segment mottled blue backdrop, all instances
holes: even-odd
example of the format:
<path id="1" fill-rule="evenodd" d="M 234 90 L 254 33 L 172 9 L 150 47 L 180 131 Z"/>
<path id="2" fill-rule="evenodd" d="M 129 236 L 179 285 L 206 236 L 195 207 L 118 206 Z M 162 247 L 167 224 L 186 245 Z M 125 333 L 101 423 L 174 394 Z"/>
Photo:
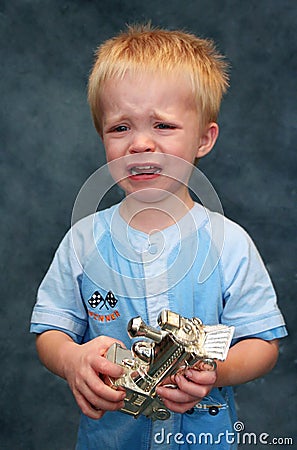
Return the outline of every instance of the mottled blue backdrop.
<path id="1" fill-rule="evenodd" d="M 183 29 L 214 39 L 231 64 L 231 88 L 223 103 L 219 122 L 222 132 L 214 150 L 200 165 L 218 192 L 226 215 L 244 226 L 256 242 L 274 282 L 291 335 L 282 343 L 279 363 L 270 375 L 237 389 L 238 413 L 248 432 L 267 433 L 272 437 L 294 437 L 297 446 L 296 425 L 296 247 L 296 39 L 297 8 L 294 0 L 189 0 L 185 1 L 89 0 L 0 0 L 0 28 L 1 38 L 0 61 L 1 116 L 0 123 L 1 151 L 1 316 L 0 450 L 70 450 L 74 448 L 79 412 L 66 384 L 43 368 L 37 359 L 33 336 L 28 334 L 30 316 L 38 286 L 62 237 L 70 225 L 73 203 L 82 184 L 93 171 L 104 162 L 103 150 L 92 124 L 86 98 L 86 86 L 95 48 L 102 41 L 125 27 L 126 23 L 151 20 L 154 25 Z M 109 201 L 117 199 L 119 194 L 115 188 Z M 266 448 L 258 443 L 247 448 Z"/>

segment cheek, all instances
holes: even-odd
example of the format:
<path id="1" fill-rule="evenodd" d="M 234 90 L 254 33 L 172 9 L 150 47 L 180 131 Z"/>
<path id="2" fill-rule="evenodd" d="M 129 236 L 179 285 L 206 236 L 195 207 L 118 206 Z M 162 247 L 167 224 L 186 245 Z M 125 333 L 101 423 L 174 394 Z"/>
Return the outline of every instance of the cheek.
<path id="1" fill-rule="evenodd" d="M 119 146 L 118 147 L 117 143 L 111 142 L 107 139 L 103 140 L 103 143 L 106 155 L 107 162 L 108 162 L 112 161 L 120 156 L 121 156 Z"/>
<path id="2" fill-rule="evenodd" d="M 193 130 L 190 129 L 185 131 L 185 133 L 181 136 L 175 137 L 170 144 L 173 152 L 176 153 L 182 153 L 186 156 L 189 153 L 191 153 L 197 149 L 199 141 L 199 138 L 198 133 L 193 133 Z"/>
<path id="3" fill-rule="evenodd" d="M 174 156 L 178 157 L 188 162 L 189 163 L 193 164 L 194 161 L 196 157 L 198 149 L 198 145 L 192 140 L 184 140 L 178 145 L 173 145 L 170 150 L 170 154 Z"/>
<path id="4" fill-rule="evenodd" d="M 106 156 L 108 160 L 112 160 L 120 157 L 125 155 L 128 147 L 129 146 L 129 142 L 124 137 L 114 138 L 104 137 L 106 138 L 102 140 L 105 150 Z"/>

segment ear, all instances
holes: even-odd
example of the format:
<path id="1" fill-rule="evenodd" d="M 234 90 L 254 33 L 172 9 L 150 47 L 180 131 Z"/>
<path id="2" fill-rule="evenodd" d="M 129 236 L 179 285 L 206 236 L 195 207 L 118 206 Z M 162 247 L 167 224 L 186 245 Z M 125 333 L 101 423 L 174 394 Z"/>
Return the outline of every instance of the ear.
<path id="1" fill-rule="evenodd" d="M 196 158 L 201 158 L 210 152 L 215 144 L 216 141 L 219 133 L 219 127 L 217 123 L 216 122 L 212 122 L 207 124 L 202 133 L 200 137 L 200 140 L 199 145 L 197 151 Z"/>

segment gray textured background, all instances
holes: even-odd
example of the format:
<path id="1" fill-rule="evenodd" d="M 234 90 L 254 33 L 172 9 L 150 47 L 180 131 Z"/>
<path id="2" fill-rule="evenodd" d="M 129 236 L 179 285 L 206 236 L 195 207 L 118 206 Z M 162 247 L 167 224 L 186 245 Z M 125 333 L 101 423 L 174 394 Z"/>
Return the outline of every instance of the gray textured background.
<path id="1" fill-rule="evenodd" d="M 190 0 L 182 2 L 178 0 L 141 2 L 134 0 L 67 1 L 59 0 L 0 0 L 1 170 L 1 284 L 2 288 L 1 311 L 0 450 L 71 450 L 74 446 L 78 416 L 78 410 L 65 383 L 46 371 L 37 360 L 33 337 L 28 332 L 30 316 L 37 288 L 60 240 L 70 225 L 73 202 L 83 182 L 104 160 L 103 151 L 92 125 L 86 99 L 86 85 L 95 47 L 103 40 L 124 28 L 126 22 L 152 20 L 153 24 L 173 28 L 183 28 L 216 41 L 220 50 L 226 54 L 232 66 L 230 90 L 223 103 L 220 118 L 221 134 L 214 151 L 199 166 L 213 183 L 223 204 L 225 214 L 245 227 L 255 240 L 273 279 L 291 335 L 281 345 L 281 353 L 278 365 L 264 380 L 258 380 L 237 389 L 239 418 L 245 423 L 246 431 L 295 438 L 295 449 L 297 444 L 296 427 L 296 210 L 296 37 L 297 9 L 294 0 Z M 259 444 L 245 448 L 266 448 Z M 281 445 L 272 448 L 285 448 Z"/>

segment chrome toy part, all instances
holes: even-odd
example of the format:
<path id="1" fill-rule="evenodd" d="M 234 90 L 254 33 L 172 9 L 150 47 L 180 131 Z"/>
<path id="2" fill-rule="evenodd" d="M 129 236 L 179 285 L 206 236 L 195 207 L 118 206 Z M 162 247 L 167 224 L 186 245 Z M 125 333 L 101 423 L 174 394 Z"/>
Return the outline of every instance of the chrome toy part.
<path id="1" fill-rule="evenodd" d="M 108 360 L 120 365 L 124 368 L 124 375 L 117 379 L 109 379 L 109 384 L 115 388 L 120 386 L 126 389 L 125 406 L 120 410 L 137 418 L 141 414 L 154 420 L 165 420 L 170 417 L 170 413 L 156 393 L 157 386 L 164 385 L 172 388 L 176 387 L 168 377 L 184 370 L 190 366 L 198 370 L 216 370 L 216 360 L 226 360 L 234 331 L 234 327 L 229 327 L 221 324 L 217 325 L 203 325 L 202 321 L 198 318 L 187 319 L 176 313 L 169 310 L 163 310 L 158 317 L 159 329 L 148 326 L 139 316 L 130 320 L 127 327 L 130 338 L 142 337 L 146 339 L 134 342 L 130 350 L 122 348 L 119 344 L 113 344 L 107 352 L 106 356 Z"/>

